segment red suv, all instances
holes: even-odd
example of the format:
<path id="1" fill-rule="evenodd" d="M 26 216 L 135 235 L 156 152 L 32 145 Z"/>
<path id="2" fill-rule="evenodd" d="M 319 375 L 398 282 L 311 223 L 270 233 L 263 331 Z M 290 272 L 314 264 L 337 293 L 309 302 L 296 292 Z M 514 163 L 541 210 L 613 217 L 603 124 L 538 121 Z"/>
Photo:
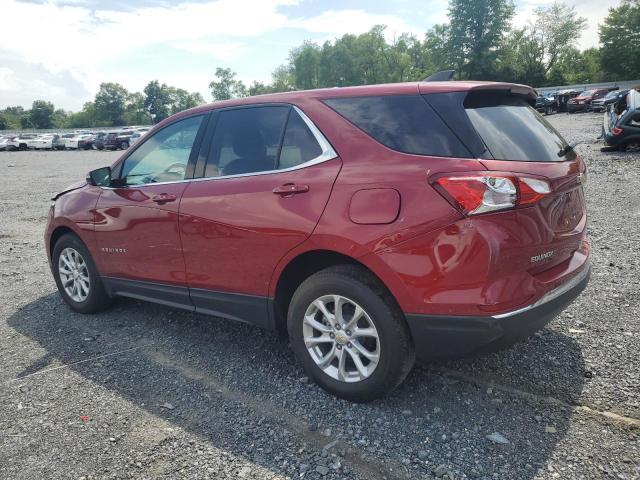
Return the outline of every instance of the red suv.
<path id="1" fill-rule="evenodd" d="M 287 332 L 293 349 L 309 377 L 331 393 L 355 401 L 367 401 L 384 395 L 402 382 L 417 358 L 425 360 L 477 354 L 506 347 L 542 328 L 574 299 L 587 284 L 590 270 L 584 193 L 585 163 L 533 107 L 537 96 L 531 88 L 512 84 L 468 82 L 424 82 L 295 92 L 224 101 L 182 112 L 161 122 L 112 166 L 99 169 L 55 197 L 46 228 L 46 244 L 54 278 L 63 299 L 77 312 L 92 313 L 107 307 L 114 296 L 132 297 Z"/>
<path id="2" fill-rule="evenodd" d="M 567 109 L 569 113 L 573 113 L 581 110 L 587 111 L 591 109 L 591 105 L 594 100 L 602 98 L 606 96 L 609 90 L 605 88 L 603 89 L 596 89 L 586 90 L 582 92 L 577 96 L 568 100 L 567 105 Z"/>

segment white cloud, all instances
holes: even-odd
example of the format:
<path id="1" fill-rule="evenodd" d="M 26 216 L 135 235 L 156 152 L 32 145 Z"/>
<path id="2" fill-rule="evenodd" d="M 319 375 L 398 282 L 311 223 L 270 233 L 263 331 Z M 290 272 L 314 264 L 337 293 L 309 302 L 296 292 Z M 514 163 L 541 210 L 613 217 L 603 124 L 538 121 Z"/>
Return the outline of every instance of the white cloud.
<path id="1" fill-rule="evenodd" d="M 565 0 L 565 3 L 570 6 L 574 6 L 578 15 L 587 19 L 587 26 L 577 44 L 578 48 L 583 49 L 597 47 L 599 43 L 598 30 L 598 26 L 608 14 L 608 9 L 617 6 L 618 0 Z M 551 0 L 524 0 L 517 4 L 514 24 L 521 27 L 526 25 L 534 19 L 534 10 L 539 7 L 549 6 L 554 2 Z"/>
<path id="2" fill-rule="evenodd" d="M 408 24 L 403 20 L 395 15 L 377 14 L 369 13 L 363 10 L 351 9 L 344 10 L 332 10 L 326 11 L 319 15 L 311 18 L 294 20 L 290 22 L 290 26 L 295 26 L 311 32 L 330 34 L 336 36 L 346 33 L 359 34 L 366 32 L 374 26 L 379 24 L 387 26 L 385 33 L 388 39 L 392 39 L 397 36 L 405 32 L 413 33 L 421 37 L 426 29 L 418 29 Z"/>

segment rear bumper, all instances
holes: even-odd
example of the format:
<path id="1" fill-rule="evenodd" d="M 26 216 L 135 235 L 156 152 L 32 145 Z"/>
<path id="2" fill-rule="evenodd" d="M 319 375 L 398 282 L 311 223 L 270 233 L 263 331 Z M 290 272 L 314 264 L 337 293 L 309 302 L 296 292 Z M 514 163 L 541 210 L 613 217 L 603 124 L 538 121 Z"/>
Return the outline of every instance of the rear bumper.
<path id="1" fill-rule="evenodd" d="M 588 263 L 582 270 L 565 283 L 556 288 L 534 303 L 518 310 L 486 317 L 476 316 L 439 316 L 415 314 L 407 314 L 406 318 L 414 341 L 417 357 L 421 360 L 456 358 L 496 351 L 525 339 L 542 328 L 561 312 L 585 289 L 590 277 L 590 266 Z"/>

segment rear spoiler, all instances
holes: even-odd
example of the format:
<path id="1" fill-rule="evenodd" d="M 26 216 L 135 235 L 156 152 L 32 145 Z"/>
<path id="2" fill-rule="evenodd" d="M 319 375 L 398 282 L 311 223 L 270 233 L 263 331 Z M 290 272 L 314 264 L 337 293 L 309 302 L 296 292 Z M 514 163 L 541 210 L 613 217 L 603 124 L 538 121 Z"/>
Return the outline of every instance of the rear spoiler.
<path id="1" fill-rule="evenodd" d="M 425 78 L 423 81 L 426 82 L 447 81 L 451 81 L 453 78 L 456 70 L 443 70 L 445 71 L 440 71 L 433 74 Z"/>
<path id="2" fill-rule="evenodd" d="M 525 85 L 504 83 L 488 83 L 472 87 L 468 92 L 476 92 L 484 90 L 489 91 L 499 91 L 511 94 L 511 95 L 519 97 L 523 99 L 533 106 L 535 104 L 537 97 L 537 91 L 531 87 Z"/>

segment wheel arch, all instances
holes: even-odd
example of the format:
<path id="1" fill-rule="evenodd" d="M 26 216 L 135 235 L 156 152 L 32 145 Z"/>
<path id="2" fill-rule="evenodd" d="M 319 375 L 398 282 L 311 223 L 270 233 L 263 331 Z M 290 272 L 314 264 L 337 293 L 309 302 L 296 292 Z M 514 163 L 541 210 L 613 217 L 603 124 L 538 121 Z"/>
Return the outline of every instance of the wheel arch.
<path id="1" fill-rule="evenodd" d="M 65 225 L 60 225 L 53 230 L 50 236 L 48 246 L 48 250 L 50 257 L 53 253 L 53 250 L 58 240 L 65 234 L 70 233 L 82 240 L 80 236 L 71 228 Z"/>
<path id="2" fill-rule="evenodd" d="M 378 274 L 369 266 L 358 259 L 337 251 L 319 248 L 302 252 L 290 259 L 282 269 L 275 283 L 272 304 L 273 325 L 278 332 L 286 334 L 287 313 L 292 296 L 299 285 L 307 278 L 323 269 L 338 265 L 353 265 L 362 269 L 374 278 L 388 293 L 398 306 L 398 301 Z"/>

